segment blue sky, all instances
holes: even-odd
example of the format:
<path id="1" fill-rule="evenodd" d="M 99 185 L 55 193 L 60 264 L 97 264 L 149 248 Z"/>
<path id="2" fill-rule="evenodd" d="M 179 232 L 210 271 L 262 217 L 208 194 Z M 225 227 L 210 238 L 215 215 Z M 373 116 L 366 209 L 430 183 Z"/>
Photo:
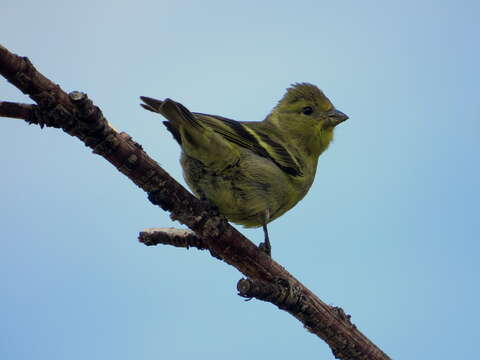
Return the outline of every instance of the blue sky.
<path id="1" fill-rule="evenodd" d="M 275 258 L 327 303 L 344 308 L 363 332 L 394 359 L 431 359 L 476 358 L 479 335 L 479 185 L 478 148 L 480 133 L 478 18 L 480 7 L 476 1 L 314 1 L 280 2 L 170 1 L 34 2 L 6 0 L 1 4 L 0 42 L 10 50 L 31 59 L 38 69 L 67 91 L 86 91 L 115 127 L 132 135 L 161 165 L 183 184 L 177 145 L 163 127 L 160 118 L 139 108 L 138 96 L 171 97 L 195 111 L 218 114 L 240 120 L 260 120 L 268 113 L 291 83 L 306 81 L 317 84 L 350 119 L 337 128 L 334 143 L 320 159 L 316 180 L 305 200 L 269 226 Z M 0 358 L 5 359 L 188 359 L 193 357 L 219 359 L 315 357 L 321 359 L 333 359 L 328 347 L 289 315 L 261 301 L 245 302 L 236 295 L 235 285 L 241 274 L 203 252 L 165 247 L 144 247 L 135 238 L 146 227 L 176 226 L 162 210 L 151 205 L 142 191 L 75 139 L 55 129 L 41 129 L 13 119 L 0 119 L 2 161 L 0 221 L 2 232 L 0 259 Z M 25 96 L 0 78 L 0 100 L 29 102 Z M 263 238 L 262 230 L 240 230 L 257 243 Z"/>

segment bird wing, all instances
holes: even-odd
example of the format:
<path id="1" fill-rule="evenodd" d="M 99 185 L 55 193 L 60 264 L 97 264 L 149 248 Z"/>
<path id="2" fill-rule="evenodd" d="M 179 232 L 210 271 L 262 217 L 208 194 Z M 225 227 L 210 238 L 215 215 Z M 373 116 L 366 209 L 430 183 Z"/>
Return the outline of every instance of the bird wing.
<path id="1" fill-rule="evenodd" d="M 249 150 L 262 157 L 270 159 L 273 162 L 283 171 L 292 176 L 301 176 L 303 175 L 299 161 L 296 159 L 282 142 L 275 138 L 267 131 L 257 126 L 253 127 L 247 122 L 239 122 L 222 116 L 199 113 L 192 113 L 180 103 L 167 99 L 163 101 L 147 97 L 140 97 L 146 103 L 141 105 L 147 110 L 160 113 L 166 117 L 169 121 L 165 121 L 164 124 L 174 137 L 177 142 L 185 149 L 185 144 L 182 144 L 181 123 L 185 124 L 199 132 L 209 129 L 229 142 Z M 221 149 L 217 149 L 218 153 L 222 153 Z"/>
<path id="2" fill-rule="evenodd" d="M 268 132 L 257 126 L 253 127 L 247 122 L 240 122 L 220 116 L 200 113 L 193 113 L 198 120 L 203 124 L 207 126 L 227 140 L 240 146 L 250 150 L 260 156 L 270 159 L 280 168 L 289 175 L 296 176 L 302 176 L 301 166 L 298 161 L 281 141 L 275 138 Z"/>

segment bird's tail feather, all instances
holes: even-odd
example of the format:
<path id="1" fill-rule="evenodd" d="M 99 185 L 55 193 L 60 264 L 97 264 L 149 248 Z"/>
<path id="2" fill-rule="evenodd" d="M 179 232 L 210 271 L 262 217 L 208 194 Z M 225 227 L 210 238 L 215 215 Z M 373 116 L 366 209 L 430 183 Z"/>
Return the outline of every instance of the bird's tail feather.
<path id="1" fill-rule="evenodd" d="M 177 142 L 182 146 L 182 138 L 180 128 L 193 128 L 192 130 L 201 131 L 203 127 L 186 107 L 168 98 L 163 101 L 148 97 L 142 96 L 140 97 L 144 104 L 139 104 L 145 109 L 154 112 L 159 113 L 165 117 L 168 121 L 163 122 L 169 132 L 171 132 Z"/>
<path id="2" fill-rule="evenodd" d="M 163 101 L 158 100 L 153 98 L 142 96 L 139 98 L 146 104 L 139 104 L 145 109 L 154 112 L 160 112 L 161 104 L 162 106 Z"/>
<path id="3" fill-rule="evenodd" d="M 237 161 L 239 156 L 239 152 L 236 146 L 227 141 L 206 124 L 203 123 L 183 105 L 168 98 L 162 101 L 147 97 L 142 96 L 141 99 L 146 104 L 140 104 L 147 110 L 159 113 L 169 121 L 163 122 L 187 155 L 202 162 L 206 166 L 213 170 L 221 170 L 229 166 Z M 223 154 L 219 157 L 215 154 Z"/>

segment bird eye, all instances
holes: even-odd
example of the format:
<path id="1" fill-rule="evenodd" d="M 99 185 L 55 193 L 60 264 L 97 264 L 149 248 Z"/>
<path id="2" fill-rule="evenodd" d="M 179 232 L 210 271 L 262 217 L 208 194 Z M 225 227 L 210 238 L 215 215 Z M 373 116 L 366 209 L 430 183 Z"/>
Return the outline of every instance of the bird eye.
<path id="1" fill-rule="evenodd" d="M 312 107 L 308 106 L 307 106 L 302 109 L 302 113 L 306 115 L 311 115 L 313 112 L 314 111 Z"/>

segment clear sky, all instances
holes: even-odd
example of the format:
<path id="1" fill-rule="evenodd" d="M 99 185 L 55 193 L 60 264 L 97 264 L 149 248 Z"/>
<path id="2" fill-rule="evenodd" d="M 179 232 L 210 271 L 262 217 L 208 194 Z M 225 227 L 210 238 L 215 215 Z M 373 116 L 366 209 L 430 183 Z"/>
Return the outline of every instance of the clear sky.
<path id="1" fill-rule="evenodd" d="M 115 127 L 132 135 L 166 170 L 183 183 L 177 145 L 163 127 L 161 118 L 140 108 L 138 96 L 171 97 L 195 111 L 217 114 L 240 120 L 262 120 L 291 83 L 305 81 L 317 84 L 350 119 L 337 128 L 334 143 L 320 159 L 316 180 L 309 194 L 298 206 L 270 225 L 274 257 L 329 305 L 342 306 L 362 332 L 395 359 L 472 359 L 478 357 L 479 329 L 479 150 L 480 131 L 479 70 L 479 1 L 169 1 L 1 1 L 0 44 L 31 60 L 39 70 L 67 91 L 86 91 Z M 271 305 L 254 300 L 246 303 L 235 294 L 239 272 L 202 252 L 165 247 L 144 247 L 135 238 L 143 228 L 176 226 L 162 210 L 151 205 L 142 191 L 82 144 L 59 130 L 29 126 L 16 119 L 0 119 L 2 161 L 0 181 L 0 358 L 4 360 L 43 359 L 246 359 L 333 358 L 326 344 L 304 330 L 297 320 Z M 30 102 L 21 92 L 0 78 L 0 100 Z M 257 244 L 263 237 L 262 230 L 241 230 Z"/>

